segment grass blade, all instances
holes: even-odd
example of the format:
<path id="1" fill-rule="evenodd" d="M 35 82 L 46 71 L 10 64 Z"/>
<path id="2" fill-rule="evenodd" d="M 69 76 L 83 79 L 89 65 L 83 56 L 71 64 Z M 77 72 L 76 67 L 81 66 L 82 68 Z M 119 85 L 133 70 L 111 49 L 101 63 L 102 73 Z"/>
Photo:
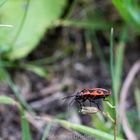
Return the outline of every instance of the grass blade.
<path id="1" fill-rule="evenodd" d="M 0 3 L 0 7 L 4 5 L 8 0 L 1 0 Z"/>
<path id="2" fill-rule="evenodd" d="M 26 118 L 25 113 L 23 109 L 21 109 L 20 112 L 21 117 L 21 121 L 22 135 L 22 140 L 31 140 L 32 139 L 31 136 L 29 125 L 29 124 Z"/>
<path id="3" fill-rule="evenodd" d="M 76 124 L 73 124 L 69 122 L 62 120 L 56 120 L 56 122 L 63 126 L 63 127 L 74 130 L 87 135 L 88 136 L 94 137 L 95 139 L 95 137 L 99 139 L 109 140 L 113 140 L 114 138 L 114 136 L 108 133 L 95 129 L 85 126 Z M 124 139 L 117 137 L 117 140 L 124 140 Z"/>
<path id="4" fill-rule="evenodd" d="M 18 103 L 16 101 L 9 97 L 5 96 L 1 95 L 3 96 L 0 96 L 0 104 L 12 105 L 16 105 Z"/>
<path id="5" fill-rule="evenodd" d="M 14 84 L 9 75 L 8 75 L 6 79 L 7 82 L 10 88 L 11 88 L 15 95 L 18 100 L 19 100 L 20 104 L 22 104 L 22 106 L 24 106 L 30 113 L 34 114 L 34 111 L 32 109 L 25 100 L 20 94 L 18 90 L 17 89 L 17 88 Z"/>
<path id="6" fill-rule="evenodd" d="M 47 78 L 48 76 L 48 71 L 44 68 L 40 66 L 33 65 L 29 64 L 26 64 L 25 67 L 27 70 L 32 72 L 40 76 L 41 77 Z"/>
<path id="7" fill-rule="evenodd" d="M 122 71 L 123 61 L 124 47 L 125 47 L 124 42 L 121 42 L 118 47 L 116 52 L 116 56 L 115 63 L 116 61 L 115 65 L 115 69 L 114 84 L 114 91 L 115 99 L 115 103 L 118 104 L 119 91 L 120 89 L 121 81 Z"/>
<path id="8" fill-rule="evenodd" d="M 5 96 L 0 96 L 0 104 L 12 105 L 16 105 L 18 108 L 20 112 L 21 121 L 22 135 L 22 140 L 31 140 L 31 135 L 29 125 L 27 120 L 25 116 L 25 112 L 21 105 L 13 99 L 9 97 Z"/>
<path id="9" fill-rule="evenodd" d="M 112 92 L 113 94 L 112 95 L 113 105 L 115 105 L 115 101 L 114 88 L 114 62 L 113 49 L 113 28 L 111 28 L 110 37 L 110 71 L 111 75 L 112 87 Z"/>
<path id="10" fill-rule="evenodd" d="M 116 8 L 125 21 L 132 26 L 135 30 L 135 31 L 140 33 L 140 18 L 139 13 L 140 15 L 140 9 L 138 1 L 128 0 L 112 0 L 113 3 Z"/>
<path id="11" fill-rule="evenodd" d="M 139 101 L 140 97 L 140 91 L 137 87 L 135 90 L 135 99 L 138 113 L 139 121 L 140 119 L 140 99 Z"/>
<path id="12" fill-rule="evenodd" d="M 49 130 L 51 129 L 52 123 L 48 123 L 46 127 L 41 140 L 46 140 L 49 134 Z"/>
<path id="13" fill-rule="evenodd" d="M 99 29 L 103 29 L 104 30 L 109 28 L 113 25 L 110 23 L 109 23 L 102 21 L 97 21 L 87 20 L 83 21 L 71 20 L 57 20 L 54 24 L 57 26 L 61 26 L 59 25 L 64 26 L 73 26 L 78 28 L 93 29 L 98 30 Z"/>

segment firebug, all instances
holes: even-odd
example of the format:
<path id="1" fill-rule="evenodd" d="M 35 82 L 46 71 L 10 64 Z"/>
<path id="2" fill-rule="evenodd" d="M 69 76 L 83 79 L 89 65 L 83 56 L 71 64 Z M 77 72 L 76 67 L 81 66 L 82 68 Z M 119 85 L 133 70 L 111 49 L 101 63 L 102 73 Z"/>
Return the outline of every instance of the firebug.
<path id="1" fill-rule="evenodd" d="M 65 98 L 74 97 L 74 100 L 73 98 L 72 102 L 75 101 L 80 105 L 80 107 L 81 109 L 83 105 L 84 106 L 85 101 L 88 100 L 90 104 L 90 107 L 92 103 L 95 103 L 97 106 L 99 110 L 101 110 L 99 101 L 101 100 L 106 101 L 105 99 L 107 99 L 105 98 L 111 95 L 111 91 L 101 88 L 92 88 L 90 89 L 82 89 L 81 91 L 77 92 L 77 94 L 70 96 L 65 97 Z"/>

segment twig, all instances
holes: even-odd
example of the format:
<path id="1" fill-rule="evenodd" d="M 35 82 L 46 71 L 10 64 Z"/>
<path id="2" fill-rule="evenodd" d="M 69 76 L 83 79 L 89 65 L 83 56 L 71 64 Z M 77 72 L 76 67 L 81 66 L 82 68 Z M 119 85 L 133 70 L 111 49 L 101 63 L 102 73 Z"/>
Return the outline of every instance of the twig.
<path id="1" fill-rule="evenodd" d="M 126 115 L 125 107 L 126 101 L 129 91 L 130 85 L 131 85 L 134 78 L 136 74 L 140 69 L 140 60 L 136 62 L 131 69 L 128 74 L 123 84 L 120 94 L 120 107 L 119 105 L 120 116 L 123 128 L 126 135 L 128 139 L 129 140 L 137 140 L 137 137 L 136 136 L 131 129 L 128 124 L 127 118 Z"/>
<path id="2" fill-rule="evenodd" d="M 73 85 L 74 82 L 73 79 L 72 80 L 69 76 L 68 78 L 64 78 L 61 82 L 54 83 L 50 86 L 41 90 L 40 93 L 42 96 L 46 96 L 46 95 L 54 93 L 60 91 L 64 86 L 68 86 Z"/>

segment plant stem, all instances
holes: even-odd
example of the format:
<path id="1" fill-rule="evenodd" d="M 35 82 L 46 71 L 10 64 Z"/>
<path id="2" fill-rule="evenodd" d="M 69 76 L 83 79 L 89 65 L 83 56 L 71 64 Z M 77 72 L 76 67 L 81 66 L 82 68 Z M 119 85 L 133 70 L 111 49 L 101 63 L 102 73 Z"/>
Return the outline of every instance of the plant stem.
<path id="1" fill-rule="evenodd" d="M 115 117 L 114 128 L 114 140 L 116 140 L 117 134 L 117 119 Z"/>
<path id="2" fill-rule="evenodd" d="M 112 94 L 113 104 L 115 107 L 116 102 L 115 102 L 114 87 L 114 63 L 113 48 L 113 28 L 111 28 L 110 37 L 110 68 L 112 83 Z M 114 140 L 116 140 L 117 130 L 117 122 L 116 109 L 114 109 L 114 121 L 115 119 L 114 124 Z"/>
<path id="3" fill-rule="evenodd" d="M 107 117 L 115 124 L 115 120 L 112 118 L 108 112 L 102 112 L 103 115 Z"/>
<path id="4" fill-rule="evenodd" d="M 112 95 L 113 101 L 113 105 L 115 105 L 115 101 L 114 90 L 114 63 L 113 50 L 113 28 L 111 28 L 110 37 L 110 70 L 112 82 Z"/>

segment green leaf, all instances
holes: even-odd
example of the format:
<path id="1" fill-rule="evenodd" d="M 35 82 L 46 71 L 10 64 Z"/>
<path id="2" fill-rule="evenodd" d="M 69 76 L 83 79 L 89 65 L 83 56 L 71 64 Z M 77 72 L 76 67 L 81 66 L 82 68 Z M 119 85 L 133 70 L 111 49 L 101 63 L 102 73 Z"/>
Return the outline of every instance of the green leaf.
<path id="1" fill-rule="evenodd" d="M 4 28 L 5 29 L 0 29 L 0 49 L 5 47 L 8 48 L 8 51 L 2 53 L 6 56 L 10 59 L 18 59 L 26 56 L 27 55 L 36 47 L 40 40 L 43 36 L 47 29 L 52 26 L 52 22 L 59 18 L 66 4 L 66 0 L 59 0 L 61 1 L 55 0 L 10 0 L 5 3 L 0 9 L 1 16 L 0 19 L 0 24 L 12 24 L 13 28 L 9 30 Z"/>
<path id="2" fill-rule="evenodd" d="M 49 134 L 50 128 L 51 130 L 52 123 L 48 123 L 45 129 L 42 137 L 41 140 L 46 140 Z"/>
<path id="3" fill-rule="evenodd" d="M 140 99 L 139 101 L 140 97 L 140 89 L 136 88 L 135 87 L 135 92 L 134 96 L 135 94 L 134 98 L 135 96 L 136 105 L 138 113 L 139 121 L 140 119 Z"/>
<path id="4" fill-rule="evenodd" d="M 5 80 L 5 79 L 7 76 L 7 74 L 3 68 L 0 68 L 0 80 Z"/>
<path id="5" fill-rule="evenodd" d="M 30 105 L 28 104 L 22 95 L 21 95 L 16 86 L 11 79 L 10 75 L 6 74 L 8 75 L 6 81 L 9 86 L 18 100 L 22 106 L 23 106 L 32 114 L 34 114 L 34 112 Z"/>
<path id="6" fill-rule="evenodd" d="M 101 130 L 99 131 L 109 132 L 113 131 L 108 128 L 110 127 L 106 127 L 106 123 L 102 115 L 103 114 L 97 113 L 95 117 L 95 115 L 92 116 L 92 121 L 93 125 L 95 128 Z"/>
<path id="7" fill-rule="evenodd" d="M 28 122 L 25 116 L 25 112 L 18 102 L 17 102 L 13 99 L 9 97 L 5 96 L 0 96 L 0 104 L 13 105 L 17 105 L 17 106 L 20 111 L 21 122 L 22 132 L 22 140 L 31 140 L 31 136 Z"/>
<path id="8" fill-rule="evenodd" d="M 111 26 L 114 24 L 108 23 L 102 20 L 98 21 L 90 20 L 57 20 L 57 21 L 53 23 L 57 26 L 61 25 L 62 26 L 73 26 L 79 28 L 92 29 L 96 30 L 103 29 L 103 30 L 111 28 Z"/>
<path id="9" fill-rule="evenodd" d="M 5 96 L 1 95 L 3 96 L 0 96 L 0 104 L 14 105 L 17 104 L 15 100 L 9 97 Z"/>
<path id="10" fill-rule="evenodd" d="M 9 97 L 5 96 L 0 96 L 0 104 L 12 105 L 16 105 L 18 108 L 20 112 L 21 121 L 22 133 L 22 140 L 31 140 L 31 136 L 28 122 L 25 115 L 25 111 L 20 104 L 13 99 Z"/>
<path id="11" fill-rule="evenodd" d="M 88 136 L 94 137 L 95 139 L 95 137 L 99 139 L 109 140 L 113 140 L 114 138 L 114 136 L 109 133 L 104 132 L 96 129 L 81 125 L 75 124 L 73 124 L 69 122 L 62 120 L 57 120 L 59 119 L 55 120 L 55 121 L 63 126 L 63 127 L 77 131 L 87 135 Z M 124 140 L 124 139 L 117 137 L 117 140 Z"/>
<path id="12" fill-rule="evenodd" d="M 31 140 L 32 139 L 31 136 L 29 125 L 28 121 L 27 121 L 25 113 L 23 109 L 19 111 L 21 111 L 21 120 L 22 134 L 22 140 Z"/>
<path id="13" fill-rule="evenodd" d="M 1 0 L 0 3 L 0 7 L 8 1 L 9 0 Z"/>
<path id="14" fill-rule="evenodd" d="M 112 0 L 113 3 L 116 8 L 125 21 L 135 29 L 135 31 L 139 32 L 140 34 L 140 15 L 139 17 L 140 13 L 140 7 L 139 3 L 135 0 Z"/>
<path id="15" fill-rule="evenodd" d="M 48 71 L 41 67 L 34 65 L 26 65 L 26 69 L 32 72 L 33 72 L 38 75 L 45 78 L 48 76 Z"/>

